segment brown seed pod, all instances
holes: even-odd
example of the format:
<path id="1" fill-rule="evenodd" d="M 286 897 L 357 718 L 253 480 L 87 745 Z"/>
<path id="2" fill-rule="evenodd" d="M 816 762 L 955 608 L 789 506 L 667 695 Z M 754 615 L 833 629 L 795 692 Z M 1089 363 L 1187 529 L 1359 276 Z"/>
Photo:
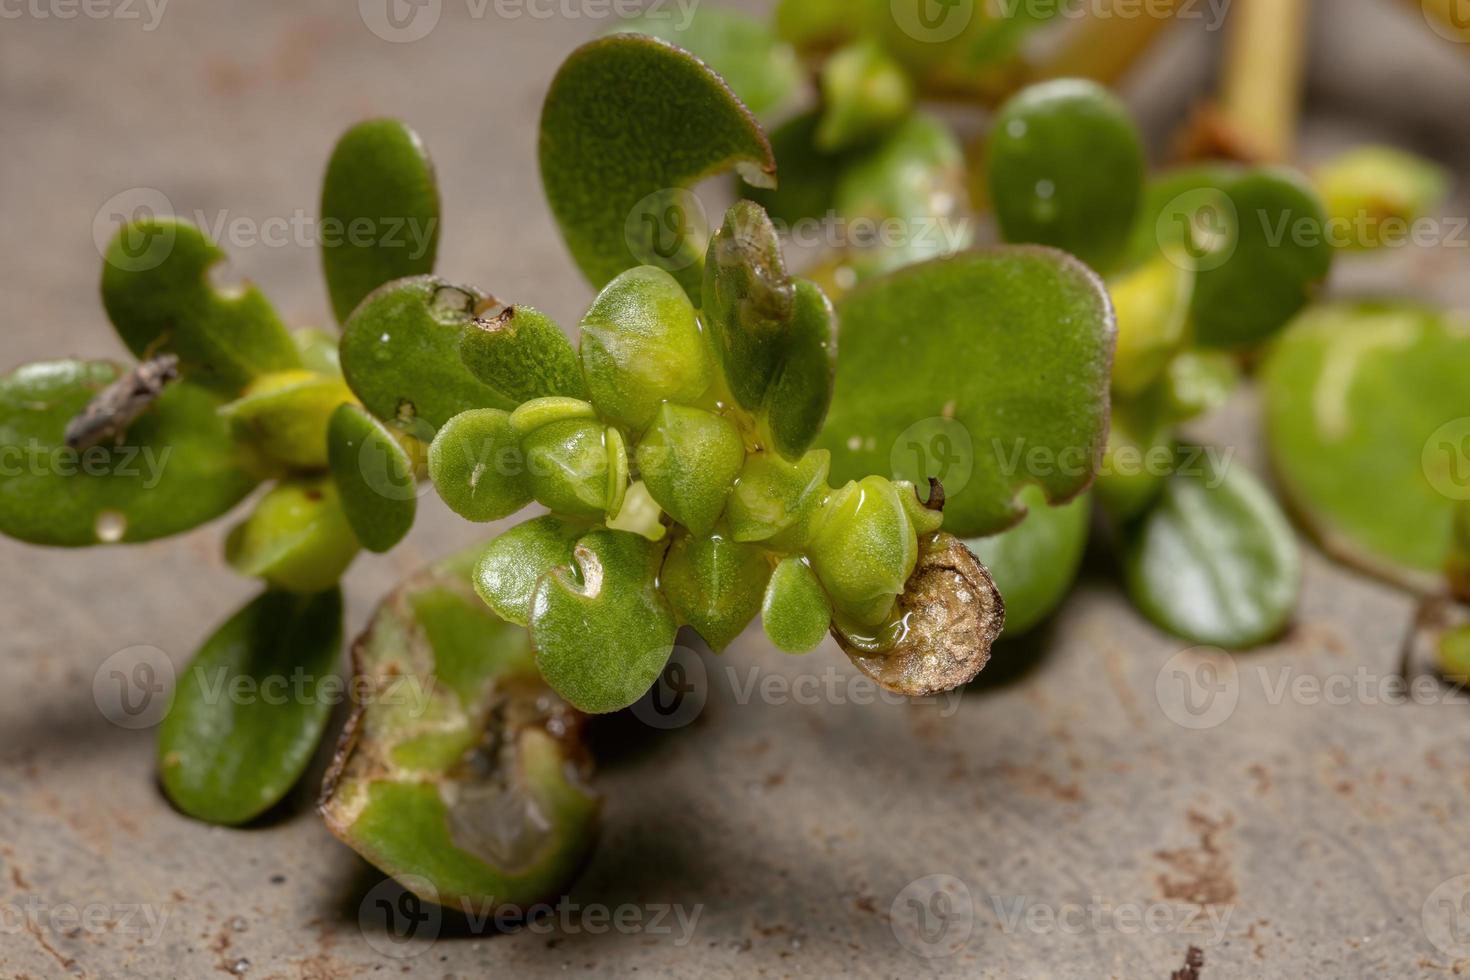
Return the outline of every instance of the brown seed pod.
<path id="1" fill-rule="evenodd" d="M 898 623 L 894 641 L 879 648 L 853 640 L 834 625 L 832 633 L 856 666 L 885 690 L 909 696 L 927 696 L 948 691 L 970 682 L 988 662 L 992 645 L 1003 629 L 1005 614 L 1004 601 L 989 571 L 958 538 L 943 531 L 922 543 L 919 559 L 902 595 L 898 597 L 894 617 Z"/>

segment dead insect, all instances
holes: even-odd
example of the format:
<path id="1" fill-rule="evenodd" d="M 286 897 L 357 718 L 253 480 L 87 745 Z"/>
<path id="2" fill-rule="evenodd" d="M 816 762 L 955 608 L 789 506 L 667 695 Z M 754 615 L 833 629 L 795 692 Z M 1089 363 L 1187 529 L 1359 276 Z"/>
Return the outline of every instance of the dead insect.
<path id="1" fill-rule="evenodd" d="M 67 425 L 64 435 L 65 445 L 74 450 L 84 450 L 111 438 L 120 438 L 126 431 L 161 394 L 166 386 L 178 377 L 178 357 L 172 354 L 163 354 L 141 362 L 130 372 L 121 376 L 98 393 Z"/>

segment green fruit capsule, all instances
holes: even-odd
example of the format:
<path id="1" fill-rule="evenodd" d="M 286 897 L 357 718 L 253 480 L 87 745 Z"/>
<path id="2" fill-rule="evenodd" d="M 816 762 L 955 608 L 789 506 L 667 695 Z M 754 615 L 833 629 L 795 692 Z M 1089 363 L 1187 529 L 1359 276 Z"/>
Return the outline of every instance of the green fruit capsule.
<path id="1" fill-rule="evenodd" d="M 672 542 L 661 572 L 660 583 L 663 591 L 681 621 L 694 628 L 716 653 L 720 652 L 741 634 L 760 610 L 771 566 L 762 550 L 752 545 L 737 543 L 721 535 L 699 536 L 680 534 Z"/>
<path id="2" fill-rule="evenodd" d="M 816 519 L 816 527 L 807 548 L 807 556 L 840 613 L 857 625 L 872 626 L 882 621 L 891 609 L 893 598 L 900 594 L 917 561 L 918 537 L 895 485 L 883 477 L 872 476 L 848 484 L 835 492 Z"/>
<path id="3" fill-rule="evenodd" d="M 556 514 L 600 520 L 615 512 L 621 503 L 628 473 L 625 447 L 619 433 L 594 420 L 563 420 L 539 428 L 522 439 L 521 446 L 530 488 L 535 499 Z M 621 475 L 621 486 L 613 486 Z"/>
<path id="4" fill-rule="evenodd" d="M 487 408 L 462 413 L 449 420 L 439 431 L 429 449 L 429 475 L 437 491 L 451 509 L 468 520 L 480 522 L 494 521 L 514 514 L 533 500 L 534 484 L 510 423 L 510 415 L 502 410 Z"/>
<path id="5" fill-rule="evenodd" d="M 344 512 L 335 486 L 330 478 L 283 481 L 263 496 L 250 516 L 232 530 L 226 542 L 226 561 L 241 574 L 257 577 L 284 591 L 305 594 L 319 593 L 335 585 L 360 548 Z"/>
<path id="6" fill-rule="evenodd" d="M 605 287 L 582 320 L 580 348 L 582 371 L 592 401 L 603 416 L 640 432 L 652 419 L 662 401 L 691 403 L 704 394 L 713 380 L 713 368 L 693 306 L 680 285 L 669 273 L 649 265 L 624 272 Z"/>
<path id="7" fill-rule="evenodd" d="M 773 453 L 756 453 L 748 457 L 728 501 L 725 516 L 733 540 L 745 542 L 767 541 L 774 547 L 800 548 L 808 520 L 828 494 L 827 480 L 831 458 L 826 449 L 808 452 L 799 462 L 791 463 Z"/>
<path id="8" fill-rule="evenodd" d="M 515 404 L 550 396 L 585 398 L 587 393 L 575 350 L 552 318 L 528 306 L 509 306 L 495 316 L 474 319 L 472 328 L 465 331 L 460 342 L 460 358 L 472 374 Z"/>
<path id="9" fill-rule="evenodd" d="M 782 560 L 771 575 L 762 601 L 761 610 L 764 630 L 772 643 L 785 652 L 795 654 L 807 653 L 819 646 L 831 625 L 832 613 L 831 604 L 816 575 L 803 558 L 791 556 Z"/>
<path id="10" fill-rule="evenodd" d="M 222 415 L 231 421 L 235 433 L 248 440 L 266 456 L 288 467 L 304 469 L 317 469 L 327 466 L 327 428 L 329 419 L 338 406 L 355 400 L 342 379 L 300 370 L 264 374 L 250 384 L 241 397 L 220 409 Z"/>
<path id="11" fill-rule="evenodd" d="M 509 622 L 524 626 L 529 625 L 532 598 L 537 582 L 554 568 L 571 568 L 574 543 L 587 531 L 584 525 L 547 515 L 518 525 L 493 540 L 485 550 L 475 566 L 473 580 L 477 592 L 496 614 Z"/>
<path id="12" fill-rule="evenodd" d="M 710 533 L 725 507 L 727 498 L 745 462 L 745 448 L 738 428 L 727 418 L 698 409 L 664 403 L 635 452 L 641 476 L 654 500 L 678 522 L 700 537 Z"/>

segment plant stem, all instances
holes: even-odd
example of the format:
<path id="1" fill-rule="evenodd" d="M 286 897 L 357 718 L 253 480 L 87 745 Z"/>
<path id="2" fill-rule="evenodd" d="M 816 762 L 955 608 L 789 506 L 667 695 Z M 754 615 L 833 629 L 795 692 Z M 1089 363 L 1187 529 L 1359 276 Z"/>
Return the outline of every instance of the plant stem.
<path id="1" fill-rule="evenodd" d="M 1235 0 L 1229 19 L 1230 29 L 1220 107 L 1221 121 L 1253 158 L 1269 161 L 1283 161 L 1292 157 L 1300 108 L 1305 24 L 1308 0 Z"/>

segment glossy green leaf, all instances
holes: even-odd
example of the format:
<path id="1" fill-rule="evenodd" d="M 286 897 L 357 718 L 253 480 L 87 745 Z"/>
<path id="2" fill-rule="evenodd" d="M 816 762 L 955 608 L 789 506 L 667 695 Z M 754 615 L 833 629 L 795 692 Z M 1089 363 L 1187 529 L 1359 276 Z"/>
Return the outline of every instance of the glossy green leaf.
<path id="1" fill-rule="evenodd" d="M 483 305 L 492 301 L 482 293 L 428 276 L 396 281 L 375 291 L 359 305 L 344 327 L 341 345 L 342 364 L 346 380 L 365 407 L 377 417 L 428 443 L 439 427 L 461 412 L 487 407 L 509 409 L 516 407 L 508 399 L 476 378 L 460 359 L 460 343 Z"/>
<path id="2" fill-rule="evenodd" d="M 816 575 L 801 557 L 791 556 L 782 560 L 772 573 L 762 600 L 761 610 L 764 630 L 772 643 L 785 652 L 797 654 L 809 652 L 821 643 L 830 628 L 832 616 L 831 604 Z"/>
<path id="3" fill-rule="evenodd" d="M 327 466 L 327 424 L 337 407 L 353 400 L 352 393 L 340 378 L 300 370 L 261 375 L 256 378 L 236 400 L 221 408 L 221 414 L 230 421 L 237 436 L 248 440 L 265 456 L 287 467 L 302 469 L 315 469 Z"/>
<path id="4" fill-rule="evenodd" d="M 586 525 L 548 515 L 527 521 L 499 535 L 484 550 L 474 570 L 473 582 L 478 593 L 497 615 L 509 622 L 524 626 L 529 626 L 533 594 L 540 579 L 555 568 L 571 568 L 575 542 L 588 531 Z"/>
<path id="5" fill-rule="evenodd" d="M 1328 551 L 1370 571 L 1417 587 L 1437 589 L 1450 545 L 1455 504 L 1470 496 L 1470 391 L 1470 329 L 1460 320 L 1414 305 L 1345 304 L 1313 308 L 1278 338 L 1260 372 L 1265 398 L 1265 425 L 1274 471 L 1293 510 Z"/>
<path id="6" fill-rule="evenodd" d="M 102 443 L 80 451 L 67 447 L 64 436 L 67 425 L 97 394 L 120 376 L 118 367 L 106 361 L 59 360 L 25 365 L 0 380 L 0 462 L 0 533 L 35 544 L 69 546 L 146 541 L 177 534 L 221 516 L 246 496 L 257 483 L 250 454 L 232 440 L 228 424 L 218 415 L 221 400 L 198 385 L 182 381 L 167 385 L 159 399 L 131 424 L 118 444 Z"/>
<path id="7" fill-rule="evenodd" d="M 554 79 L 543 106 L 538 157 L 546 195 L 574 260 L 597 288 L 633 265 L 654 264 L 674 273 L 690 295 L 698 296 L 707 234 L 688 186 L 733 167 L 751 185 L 773 186 L 776 167 L 764 134 L 750 113 L 715 73 L 693 56 L 660 40 L 622 33 L 584 45 L 569 56 Z"/>
<path id="8" fill-rule="evenodd" d="M 760 611 L 771 569 L 770 559 L 756 546 L 734 542 L 724 535 L 694 536 L 680 533 L 671 543 L 661 571 L 660 586 L 680 621 L 694 628 L 715 653 L 721 652 L 742 633 Z"/>
<path id="9" fill-rule="evenodd" d="M 636 702 L 655 682 L 670 657 L 677 629 L 676 616 L 656 584 L 664 546 L 628 532 L 596 530 L 581 538 L 574 549 L 572 567 L 554 569 L 539 580 L 533 595 L 531 625 L 537 664 L 549 684 L 570 703 L 589 714 L 617 711 Z"/>
<path id="10" fill-rule="evenodd" d="M 556 514 L 602 521 L 617 512 L 626 489 L 628 470 L 625 447 L 617 430 L 589 420 L 567 420 L 540 427 L 521 440 L 529 486 L 535 499 Z"/>
<path id="11" fill-rule="evenodd" d="M 915 100 L 914 86 L 902 68 L 880 44 L 865 38 L 837 51 L 822 62 L 819 79 L 823 105 L 823 117 L 815 135 L 818 147 L 827 151 L 838 151 L 867 142 L 891 130 L 910 112 Z"/>
<path id="12" fill-rule="evenodd" d="M 918 543 L 916 532 L 895 485 L 882 477 L 870 476 L 835 490 L 819 516 L 806 549 L 808 560 L 826 588 L 840 616 L 859 626 L 874 626 L 889 615 L 894 597 L 901 593 L 917 561 Z"/>
<path id="13" fill-rule="evenodd" d="M 316 752 L 332 709 L 343 693 L 335 672 L 342 641 L 342 596 L 336 588 L 306 597 L 268 590 L 240 610 L 206 639 L 181 678 L 159 732 L 158 753 L 161 782 L 170 800 L 188 815 L 213 823 L 235 825 L 251 820 L 281 800 L 299 780 Z"/>
<path id="14" fill-rule="evenodd" d="M 551 396 L 524 402 L 510 414 L 509 425 L 518 440 L 547 425 L 564 420 L 594 420 L 598 418 L 597 409 L 590 403 L 579 399 L 557 396 Z"/>
<path id="15" fill-rule="evenodd" d="M 214 268 L 227 259 L 225 253 L 192 224 L 168 218 L 149 218 L 120 227 L 106 254 L 101 283 L 103 306 L 117 331 L 130 350 L 141 359 L 165 352 L 177 354 L 186 377 L 227 394 L 236 393 L 258 375 L 301 367 L 301 359 L 293 340 L 262 293 L 250 283 L 230 293 L 215 288 L 209 278 Z"/>
<path id="16" fill-rule="evenodd" d="M 593 840 L 599 801 L 586 784 L 587 766 L 580 719 L 538 678 L 526 631 L 500 621 L 473 593 L 467 577 L 479 547 L 409 579 L 383 602 L 354 648 L 354 683 L 372 695 L 356 703 L 324 785 L 320 810 L 330 830 L 365 858 L 429 901 L 490 915 L 503 906 L 526 908 L 563 892 L 583 863 Z"/>
<path id="17" fill-rule="evenodd" d="M 805 454 L 820 433 L 831 404 L 837 357 L 834 309 L 826 296 L 816 284 L 797 278 L 794 310 L 788 329 L 782 361 L 767 390 L 761 421 L 763 441 L 788 459 L 797 460 Z"/>
<path id="18" fill-rule="evenodd" d="M 802 83 L 801 69 L 793 47 L 777 38 L 770 27 L 740 11 L 700 4 L 681 14 L 670 8 L 649 10 L 639 15 L 619 21 L 616 31 L 644 34 L 667 41 L 697 56 L 718 73 L 753 114 L 762 115 L 781 108 L 793 98 Z"/>
<path id="19" fill-rule="evenodd" d="M 369 552 L 386 553 L 405 537 L 411 528 L 416 514 L 417 490 L 413 462 L 402 445 L 385 426 L 356 404 L 342 404 L 333 412 L 328 429 L 328 453 L 331 472 L 338 491 L 343 511 L 356 537 Z"/>
<path id="20" fill-rule="evenodd" d="M 475 377 L 501 394 L 506 401 L 514 405 L 535 399 L 559 396 L 586 399 L 587 393 L 576 352 L 555 322 L 549 317 L 528 306 L 509 306 L 495 316 L 473 320 L 473 329 L 465 330 L 459 351 L 464 364 Z"/>
<path id="21" fill-rule="evenodd" d="M 666 400 L 690 404 L 706 392 L 714 378 L 714 369 L 692 304 L 672 276 L 654 266 L 642 266 L 620 274 L 602 290 L 581 322 L 580 354 L 583 374 L 592 400 L 603 416 L 640 432 L 651 420 L 660 403 Z"/>
<path id="22" fill-rule="evenodd" d="M 1006 103 L 997 116 L 987 141 L 986 158 L 990 195 L 1004 239 L 1011 242 L 1049 245 L 1068 251 L 1096 269 L 1108 271 L 1118 262 L 1130 238 L 1142 196 L 1146 164 L 1139 134 L 1122 102 L 1099 84 L 1079 79 L 1060 79 L 1027 87 Z"/>
<path id="23" fill-rule="evenodd" d="M 1317 167 L 1312 176 L 1334 230 L 1333 245 L 1353 249 L 1372 249 L 1398 244 L 1409 237 L 1412 223 L 1442 202 L 1451 186 L 1446 170 L 1418 156 L 1390 146 L 1357 146 Z"/>
<path id="24" fill-rule="evenodd" d="M 1089 496 L 1084 495 L 1063 506 L 1049 507 L 1039 489 L 1029 488 L 1020 497 L 1029 510 L 1026 518 L 1012 529 L 992 537 L 964 542 L 990 572 L 1005 599 L 1006 620 L 1003 637 L 1018 637 L 1032 630 L 1056 608 L 1068 594 L 1080 567 L 1087 543 L 1091 513 Z"/>
<path id="25" fill-rule="evenodd" d="M 818 444 L 831 450 L 833 479 L 844 480 L 882 472 L 924 486 L 932 476 L 946 484 L 946 529 L 965 536 L 999 532 L 1017 521 L 1025 511 L 1013 499 L 1023 485 L 1038 483 L 1052 503 L 1066 502 L 1088 486 L 1107 434 L 1110 370 L 1114 339 L 1113 315 L 1102 283 L 1080 263 L 1060 253 L 1037 247 L 1009 247 L 969 252 L 907 268 L 860 285 L 840 303 L 841 347 L 833 405 Z"/>
<path id="26" fill-rule="evenodd" d="M 510 425 L 510 414 L 498 409 L 481 409 L 458 414 L 441 427 L 429 449 L 429 475 L 439 495 L 454 512 L 470 521 L 487 522 L 502 519 L 522 509 L 532 500 L 534 483 L 526 456 Z"/>
<path id="27" fill-rule="evenodd" d="M 745 463 L 746 451 L 739 429 L 727 418 L 697 409 L 665 403 L 659 410 L 652 424 L 637 448 L 636 459 L 640 474 L 654 500 L 679 523 L 698 536 L 708 535 L 725 509 L 726 500 Z"/>
<path id="28" fill-rule="evenodd" d="M 1268 491 L 1243 466 L 1184 451 L 1157 504 L 1124 534 L 1125 585 L 1134 603 L 1157 625 L 1191 642 L 1241 649 L 1265 643 L 1282 632 L 1294 613 L 1300 588 L 1301 558 L 1295 534 Z"/>
<path id="29" fill-rule="evenodd" d="M 391 281 L 433 272 L 440 228 L 440 204 L 434 168 L 423 142 L 413 130 L 395 119 L 370 119 L 351 127 L 338 141 L 327 166 L 321 197 L 323 269 L 337 321 L 344 324 L 357 305 L 370 293 Z"/>
<path id="30" fill-rule="evenodd" d="M 734 540 L 745 542 L 770 541 L 773 547 L 786 544 L 795 549 L 803 543 L 799 538 L 808 522 L 830 493 L 827 481 L 831 463 L 830 453 L 824 450 L 814 450 L 794 464 L 773 453 L 753 453 L 748 456 L 736 486 L 728 500 L 725 518 Z"/>
<path id="31" fill-rule="evenodd" d="M 275 588 L 299 594 L 313 594 L 334 587 L 359 550 L 359 544 L 346 517 L 335 485 L 330 478 L 301 478 L 280 482 L 259 500 L 251 514 L 232 530 L 226 541 L 226 559 L 242 575 L 260 577 Z"/>

